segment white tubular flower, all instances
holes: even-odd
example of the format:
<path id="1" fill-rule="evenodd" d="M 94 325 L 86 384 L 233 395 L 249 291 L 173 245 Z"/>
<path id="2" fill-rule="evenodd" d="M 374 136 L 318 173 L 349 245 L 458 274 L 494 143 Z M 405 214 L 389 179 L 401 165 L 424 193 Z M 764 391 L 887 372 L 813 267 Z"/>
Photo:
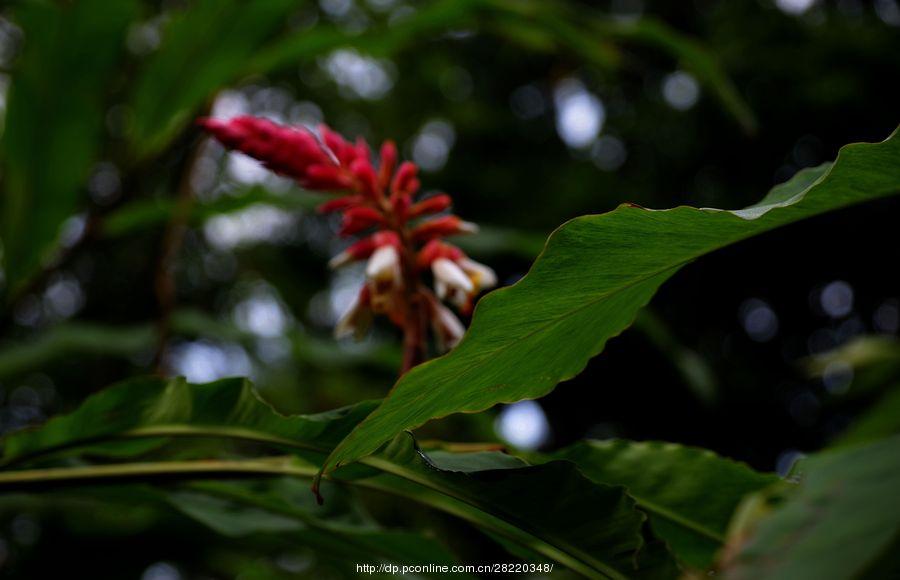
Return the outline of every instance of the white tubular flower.
<path id="1" fill-rule="evenodd" d="M 439 350 L 445 352 L 453 348 L 458 344 L 465 332 L 465 327 L 451 310 L 439 303 L 434 303 L 432 315 L 432 326 Z"/>
<path id="2" fill-rule="evenodd" d="M 450 294 L 461 293 L 465 295 L 469 295 L 475 291 L 475 287 L 469 277 L 459 265 L 451 260 L 446 258 L 438 258 L 432 262 L 432 270 L 435 280 L 435 291 L 440 299 L 444 299 Z"/>
<path id="3" fill-rule="evenodd" d="M 343 266 L 352 262 L 356 258 L 348 251 L 343 251 L 335 256 L 329 260 L 328 265 L 329 269 L 337 269 Z"/>
<path id="4" fill-rule="evenodd" d="M 468 258 L 462 258 L 457 262 L 460 267 L 468 276 L 474 286 L 478 290 L 495 287 L 498 281 L 494 270 L 480 263 Z"/>
<path id="5" fill-rule="evenodd" d="M 401 278 L 401 274 L 399 254 L 396 248 L 389 245 L 378 248 L 369 259 L 366 269 L 366 276 L 374 283 L 378 285 L 389 283 L 392 285 L 399 285 Z"/>
<path id="6" fill-rule="evenodd" d="M 370 296 L 368 289 L 364 286 L 360 293 L 355 297 L 353 302 L 337 323 L 334 330 L 334 334 L 337 339 L 344 338 L 352 335 L 357 340 L 361 340 L 369 329 L 373 317 L 369 302 Z"/>
<path id="7" fill-rule="evenodd" d="M 370 257 L 366 268 L 367 284 L 371 293 L 371 307 L 374 312 L 382 314 L 390 312 L 396 308 L 398 290 L 403 285 L 399 253 L 393 245 L 386 245 L 378 248 Z"/>

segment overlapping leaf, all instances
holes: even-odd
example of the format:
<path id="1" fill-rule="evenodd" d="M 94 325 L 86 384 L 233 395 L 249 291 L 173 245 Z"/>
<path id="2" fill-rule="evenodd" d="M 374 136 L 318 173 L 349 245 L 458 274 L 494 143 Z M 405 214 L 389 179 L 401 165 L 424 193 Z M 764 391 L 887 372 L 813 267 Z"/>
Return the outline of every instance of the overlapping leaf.
<path id="1" fill-rule="evenodd" d="M 513 286 L 490 293 L 479 303 L 467 335 L 451 353 L 415 368 L 400 379 L 383 403 L 341 443 L 326 463 L 327 470 L 366 456 L 401 431 L 453 413 L 480 411 L 499 403 L 539 397 L 582 370 L 589 359 L 602 351 L 607 340 L 623 331 L 664 281 L 693 259 L 727 245 L 789 223 L 835 209 L 900 192 L 900 138 L 895 134 L 878 144 L 854 144 L 843 147 L 835 163 L 800 172 L 788 182 L 773 189 L 759 204 L 737 211 L 680 207 L 659 212 L 626 205 L 606 214 L 579 217 L 558 228 L 526 277 Z"/>
<path id="2" fill-rule="evenodd" d="M 131 141 L 136 156 L 141 157 L 158 152 L 189 122 L 198 108 L 223 86 L 250 72 L 249 62 L 258 49 L 278 30 L 297 5 L 289 0 L 271 0 L 264 2 L 241 2 L 233 0 L 200 0 L 184 10 L 173 12 L 171 21 L 166 28 L 162 48 L 150 58 L 135 85 L 131 101 L 132 113 Z"/>
<path id="3" fill-rule="evenodd" d="M 702 569 L 709 567 L 725 540 L 728 523 L 742 498 L 777 481 L 777 477 L 756 472 L 745 465 L 715 455 L 712 451 L 666 443 L 615 440 L 583 442 L 556 453 L 551 457 L 573 461 L 585 475 L 593 481 L 626 486 L 629 494 L 648 515 L 654 532 L 668 543 L 675 554 L 689 566 Z"/>
<path id="4" fill-rule="evenodd" d="M 736 555 L 725 566 L 724 577 L 734 580 L 768 579 L 773 580 L 846 580 L 858 578 L 882 579 L 895 577 L 900 570 L 899 543 L 900 531 L 900 436 L 893 436 L 868 445 L 824 452 L 802 462 L 798 474 L 801 482 L 771 513 L 760 521 L 751 535 L 738 546 Z"/>
<path id="5" fill-rule="evenodd" d="M 18 468 L 0 471 L 0 489 L 20 490 L 59 485 L 80 485 L 110 481 L 189 480 L 284 475 L 312 479 L 326 454 L 354 424 L 362 420 L 373 406 L 366 403 L 324 414 L 289 417 L 279 415 L 257 397 L 251 386 L 242 379 L 228 379 L 205 385 L 190 385 L 181 380 L 151 378 L 131 380 L 94 395 L 71 414 L 50 420 L 40 428 L 15 433 L 3 439 L 3 462 Z M 533 467 L 501 453 L 434 453 L 433 459 L 419 450 L 410 434 L 402 433 L 378 454 L 336 473 L 337 480 L 398 495 L 464 519 L 521 553 L 541 562 L 554 561 L 592 578 L 672 577 L 675 564 L 661 544 L 645 536 L 645 517 L 622 487 L 590 481 L 569 461 L 554 461 Z M 73 454 L 112 441 L 177 437 L 235 439 L 258 442 L 295 453 L 294 457 L 253 458 L 193 456 L 181 446 L 174 460 L 155 449 L 154 461 L 89 465 L 52 461 L 62 450 Z M 286 506 L 285 501 L 266 496 L 249 504 L 277 511 Z M 216 523 L 243 529 L 246 519 L 216 518 Z M 117 449 L 119 459 L 148 451 L 143 447 Z M 192 506 L 209 518 L 209 500 Z M 285 523 L 279 518 L 266 520 L 276 527 Z M 178 508 L 192 510 L 182 502 Z"/>
<path id="6" fill-rule="evenodd" d="M 370 412 L 375 403 L 367 402 L 321 414 L 287 417 L 280 415 L 261 399 L 246 379 L 226 379 L 203 386 L 189 385 L 182 379 L 166 380 L 152 377 L 127 381 L 111 387 L 89 398 L 71 414 L 54 418 L 38 429 L 13 433 L 3 439 L 2 464 L 9 464 L 24 461 L 30 457 L 44 455 L 117 437 L 136 437 L 215 436 L 256 441 L 282 447 L 320 453 L 328 451 L 351 428 Z"/>

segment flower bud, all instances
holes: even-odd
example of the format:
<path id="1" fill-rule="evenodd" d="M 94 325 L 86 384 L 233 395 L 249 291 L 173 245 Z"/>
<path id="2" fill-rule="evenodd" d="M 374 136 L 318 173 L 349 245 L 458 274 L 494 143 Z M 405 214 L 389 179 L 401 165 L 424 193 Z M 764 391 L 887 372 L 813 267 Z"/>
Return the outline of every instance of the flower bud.
<path id="1" fill-rule="evenodd" d="M 314 136 L 307 131 L 290 127 L 281 126 L 265 119 L 251 116 L 240 116 L 226 121 L 209 118 L 200 118 L 197 123 L 227 147 L 238 150 L 262 162 L 266 167 L 279 174 L 301 180 L 305 178 L 309 165 L 328 163 L 328 157 L 322 150 Z"/>
<path id="2" fill-rule="evenodd" d="M 380 191 L 376 175 L 371 163 L 368 158 L 356 158 L 350 165 L 350 170 L 356 179 L 358 190 L 365 195 L 373 199 Z"/>
<path id="3" fill-rule="evenodd" d="M 339 211 L 343 211 L 355 206 L 361 205 L 364 201 L 364 197 L 357 195 L 353 195 L 351 196 L 345 196 L 324 202 L 317 207 L 317 212 L 325 214 Z"/>
<path id="4" fill-rule="evenodd" d="M 387 140 L 382 144 L 380 152 L 379 182 L 382 190 L 387 190 L 390 184 L 391 177 L 393 174 L 397 164 L 398 156 L 397 148 L 393 141 Z"/>
<path id="5" fill-rule="evenodd" d="M 452 200 L 450 196 L 445 194 L 439 194 L 420 201 L 412 205 L 409 211 L 409 217 L 412 218 L 427 214 L 438 213 L 447 209 L 452 205 Z"/>
<path id="6" fill-rule="evenodd" d="M 413 239 L 420 242 L 430 240 L 435 238 L 467 233 L 474 233 L 478 231 L 477 225 L 473 223 L 464 221 L 456 216 L 453 215 L 449 216 L 444 216 L 421 223 L 413 229 L 412 234 Z"/>
<path id="7" fill-rule="evenodd" d="M 391 187 L 391 191 L 392 195 L 399 195 L 403 194 L 412 195 L 417 191 L 419 183 L 416 177 L 418 170 L 417 166 L 413 162 L 406 161 L 401 164 L 394 177 Z"/>
<path id="8" fill-rule="evenodd" d="M 344 212 L 343 217 L 342 225 L 339 231 L 339 235 L 344 236 L 352 235 L 375 226 L 384 225 L 385 221 L 381 213 L 374 208 L 361 206 L 363 207 L 352 207 Z"/>
<path id="9" fill-rule="evenodd" d="M 307 167 L 305 176 L 299 179 L 300 184 L 307 189 L 329 191 L 349 189 L 352 184 L 351 178 L 341 167 L 328 164 L 316 164 Z"/>
<path id="10" fill-rule="evenodd" d="M 428 268 L 437 258 L 445 258 L 456 261 L 466 256 L 461 250 L 453 245 L 441 241 L 437 239 L 433 239 L 424 246 L 419 252 L 416 258 L 416 266 L 421 270 Z"/>
<path id="11" fill-rule="evenodd" d="M 377 248 L 384 246 L 391 246 L 399 249 L 400 245 L 400 238 L 394 231 L 384 230 L 375 233 L 368 237 L 358 241 L 339 254 L 332 258 L 329 262 L 329 267 L 334 269 L 356 260 L 364 259 L 370 257 Z"/>

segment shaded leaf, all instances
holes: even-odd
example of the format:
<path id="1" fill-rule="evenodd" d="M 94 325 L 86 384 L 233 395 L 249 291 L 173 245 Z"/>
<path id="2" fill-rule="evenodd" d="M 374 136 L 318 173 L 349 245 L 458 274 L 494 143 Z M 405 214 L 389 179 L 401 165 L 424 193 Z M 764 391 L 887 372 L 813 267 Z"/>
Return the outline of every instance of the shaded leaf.
<path id="1" fill-rule="evenodd" d="M 0 233 L 8 299 L 20 291 L 27 279 L 46 262 L 56 247 L 61 225 L 78 208 L 83 186 L 93 165 L 98 159 L 104 120 L 104 97 L 120 55 L 125 29 L 136 10 L 134 0 L 124 0 L 111 3 L 103 0 L 85 0 L 73 3 L 33 2 L 22 3 L 15 8 L 15 17 L 26 37 L 23 53 L 12 77 L 5 126 L 0 146 L 3 180 L 2 204 L 0 208 Z"/>
<path id="2" fill-rule="evenodd" d="M 758 473 L 743 464 L 720 457 L 707 450 L 666 443 L 614 440 L 584 442 L 555 453 L 551 457 L 573 461 L 586 476 L 595 482 L 625 486 L 629 494 L 648 515 L 654 532 L 669 544 L 674 553 L 688 565 L 697 568 L 708 568 L 724 542 L 729 521 L 742 498 L 777 481 L 777 476 Z"/>
<path id="3" fill-rule="evenodd" d="M 401 434 L 381 452 L 367 460 L 366 464 L 400 479 L 380 475 L 361 480 L 361 485 L 390 489 L 463 518 L 505 541 L 511 541 L 545 559 L 550 558 L 587 577 L 614 578 L 666 576 L 672 569 L 672 559 L 666 554 L 660 554 L 655 548 L 648 556 L 642 533 L 644 518 L 622 487 L 593 483 L 583 476 L 572 463 L 557 461 L 529 467 L 515 467 L 515 461 L 501 453 L 491 452 L 458 455 L 453 458 L 436 453 L 437 464 L 417 448 L 411 434 Z M 440 466 L 452 467 L 455 471 L 443 470 Z"/>
<path id="4" fill-rule="evenodd" d="M 900 502 L 900 435 L 868 445 L 826 452 L 811 457 L 800 464 L 799 472 L 800 482 L 770 514 L 757 523 L 756 529 L 722 571 L 728 579 L 807 580 L 839 580 L 855 578 L 886 578 L 899 571 Z"/>
<path id="5" fill-rule="evenodd" d="M 184 10 L 173 12 L 165 30 L 162 47 L 151 56 L 137 79 L 130 103 L 132 121 L 130 138 L 135 155 L 140 158 L 159 152 L 190 121 L 198 108 L 223 86 L 250 72 L 249 61 L 258 49 L 279 29 L 297 5 L 290 0 L 269 0 L 262 2 L 242 2 L 234 0 L 198 0 Z"/>
<path id="6" fill-rule="evenodd" d="M 386 560 L 401 565 L 439 564 L 446 565 L 457 563 L 456 558 L 437 541 L 414 532 L 385 530 L 369 522 L 350 521 L 330 502 L 325 506 L 317 506 L 306 484 L 295 479 L 277 478 L 262 482 L 197 482 L 184 489 L 164 494 L 166 501 L 185 514 L 226 536 L 237 537 L 261 533 L 277 533 L 303 545 L 314 548 L 318 554 L 329 555 L 340 558 L 343 563 Z M 355 564 L 347 566 L 352 575 L 356 574 Z"/>
<path id="7" fill-rule="evenodd" d="M 149 378 L 129 381 L 97 393 L 70 415 L 54 418 L 40 428 L 11 434 L 3 440 L 3 461 L 8 465 L 40 462 L 37 469 L 0 470 L 0 488 L 16 490 L 117 481 L 191 480 L 286 475 L 311 479 L 332 446 L 373 407 L 369 403 L 318 415 L 288 417 L 279 415 L 257 398 L 246 380 L 228 379 L 205 385 L 189 385 L 180 380 Z M 348 484 L 384 491 L 457 516 L 544 562 L 553 560 L 591 578 L 612 578 L 670 576 L 674 563 L 657 542 L 644 543 L 644 516 L 620 486 L 597 484 L 584 477 L 572 462 L 556 461 L 529 467 L 517 459 L 495 452 L 452 454 L 438 450 L 432 459 L 418 449 L 409 433 L 400 434 L 382 452 L 337 472 L 334 478 Z M 257 441 L 297 453 L 296 457 L 184 460 L 131 463 L 53 467 L 46 462 L 56 453 L 103 442 L 134 438 L 197 437 Z M 215 523 L 241 528 L 248 523 L 242 518 L 237 521 L 226 516 Z M 280 518 L 268 522 L 277 528 L 285 523 Z"/>
<path id="8" fill-rule="evenodd" d="M 877 440 L 881 438 L 900 433 L 900 385 L 895 385 L 873 404 L 871 408 L 861 415 L 855 418 L 853 423 L 830 445 L 834 447 L 859 444 Z"/>
<path id="9" fill-rule="evenodd" d="M 326 452 L 354 425 L 370 412 L 375 403 L 367 402 L 317 415 L 281 416 L 260 398 L 246 379 L 225 379 L 203 386 L 189 385 L 182 379 L 165 380 L 153 377 L 125 381 L 88 398 L 80 407 L 70 414 L 53 418 L 39 428 L 12 433 L 3 439 L 2 463 L 7 464 L 113 437 L 216 436 L 250 440 L 293 449 Z"/>

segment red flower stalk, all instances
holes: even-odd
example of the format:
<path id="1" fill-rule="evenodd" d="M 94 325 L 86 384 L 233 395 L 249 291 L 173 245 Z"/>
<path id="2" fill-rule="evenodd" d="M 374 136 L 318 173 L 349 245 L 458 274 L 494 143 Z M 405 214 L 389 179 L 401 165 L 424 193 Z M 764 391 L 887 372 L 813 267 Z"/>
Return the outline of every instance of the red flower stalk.
<path id="1" fill-rule="evenodd" d="M 336 268 L 355 261 L 366 260 L 366 281 L 353 305 L 336 325 L 336 336 L 364 336 L 375 313 L 385 315 L 404 332 L 404 353 L 403 372 L 425 359 L 428 327 L 439 350 L 449 350 L 460 340 L 465 330 L 461 322 L 441 301 L 447 300 L 465 314 L 470 313 L 476 294 L 496 284 L 496 276 L 491 269 L 468 258 L 461 249 L 442 240 L 448 236 L 476 232 L 478 227 L 453 215 L 426 217 L 449 209 L 453 200 L 446 193 L 415 201 L 420 186 L 417 166 L 408 160 L 398 165 L 397 147 L 389 140 L 381 146 L 379 165 L 373 165 L 369 146 L 361 138 L 352 144 L 323 124 L 316 133 L 306 129 L 282 126 L 257 117 L 243 116 L 226 121 L 201 118 L 198 123 L 227 147 L 241 151 L 257 159 L 274 172 L 295 179 L 303 188 L 343 194 L 319 206 L 321 213 L 338 212 L 342 214 L 341 237 L 365 235 L 331 260 L 330 266 Z M 421 280 L 429 270 L 434 277 L 434 293 Z"/>

